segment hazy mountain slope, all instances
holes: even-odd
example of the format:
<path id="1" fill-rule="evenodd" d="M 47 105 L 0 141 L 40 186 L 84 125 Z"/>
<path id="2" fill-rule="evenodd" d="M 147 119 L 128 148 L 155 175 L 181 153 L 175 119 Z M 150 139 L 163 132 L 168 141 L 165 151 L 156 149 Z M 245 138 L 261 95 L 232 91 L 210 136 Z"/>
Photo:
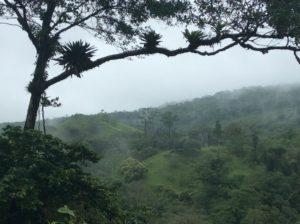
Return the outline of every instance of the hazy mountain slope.
<path id="1" fill-rule="evenodd" d="M 66 140 L 74 140 L 79 141 L 84 139 L 88 137 L 94 137 L 94 136 L 106 138 L 115 137 L 126 136 L 130 136 L 132 133 L 140 131 L 139 130 L 123 123 L 117 121 L 109 118 L 106 114 L 90 115 L 91 116 L 77 114 L 70 117 L 58 120 L 49 121 L 48 128 L 52 134 L 62 138 Z"/>
<path id="2" fill-rule="evenodd" d="M 244 120 L 242 122 L 255 123 L 259 123 L 260 125 L 273 126 L 289 125 L 299 123 L 300 119 L 300 85 L 287 85 L 289 86 L 265 87 L 258 87 L 244 88 L 240 90 L 219 92 L 212 96 L 208 96 L 188 101 L 160 107 L 161 108 L 152 108 L 151 110 L 161 113 L 168 111 L 178 115 L 179 119 L 177 123 L 178 130 L 187 130 L 196 125 L 213 125 L 218 120 L 225 124 L 236 121 Z M 141 123 L 139 119 L 139 111 L 133 112 L 124 112 L 112 113 L 111 116 L 116 119 L 134 126 L 141 127 Z M 159 123 L 159 116 L 155 121 Z"/>
<path id="3" fill-rule="evenodd" d="M 179 119 L 176 124 L 178 130 L 183 131 L 191 129 L 193 126 L 206 125 L 214 125 L 217 119 L 224 124 L 235 122 L 242 120 L 247 123 L 263 125 L 272 129 L 275 126 L 283 126 L 296 125 L 300 123 L 300 85 L 294 85 L 288 85 L 265 87 L 254 87 L 244 88 L 234 91 L 225 91 L 217 93 L 211 96 L 207 96 L 189 101 L 166 105 L 156 108 L 150 108 L 150 110 L 156 112 L 156 117 L 153 119 L 157 126 L 161 125 L 160 118 L 160 114 L 169 111 L 177 115 Z M 74 115 L 69 117 L 47 120 L 47 125 L 50 132 L 66 140 L 75 139 L 79 140 L 89 135 L 97 133 L 101 136 L 110 136 L 119 133 L 136 131 L 132 126 L 142 130 L 143 124 L 140 117 L 140 110 L 130 112 L 124 112 L 102 113 L 95 115 Z M 0 128 L 8 124 L 13 125 L 22 125 L 22 123 L 10 123 L 0 124 Z"/>

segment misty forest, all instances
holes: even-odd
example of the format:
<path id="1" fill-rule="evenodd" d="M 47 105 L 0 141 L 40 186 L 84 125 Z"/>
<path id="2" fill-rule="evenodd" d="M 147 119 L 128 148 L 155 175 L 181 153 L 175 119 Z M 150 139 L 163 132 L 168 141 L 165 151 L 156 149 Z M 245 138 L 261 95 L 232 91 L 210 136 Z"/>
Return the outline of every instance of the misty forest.
<path id="1" fill-rule="evenodd" d="M 138 108 L 132 111 L 118 110 L 111 112 L 100 110 L 95 114 L 85 115 L 80 112 L 72 115 L 49 118 L 47 112 L 64 106 L 59 97 L 49 96 L 49 90 L 57 84 L 67 83 L 65 91 L 73 89 L 71 80 L 88 79 L 91 70 L 101 73 L 102 64 L 114 64 L 116 69 L 122 60 L 135 58 L 139 60 L 160 55 L 169 58 L 189 54 L 201 61 L 205 57 L 213 57 L 237 48 L 268 56 L 270 52 L 289 53 L 295 59 L 289 63 L 300 63 L 300 0 L 40 0 L 0 0 L 0 31 L 3 27 L 20 30 L 34 51 L 31 74 L 24 74 L 29 80 L 24 92 L 29 101 L 22 121 L 2 119 L 0 125 L 0 224 L 198 224 L 300 224 L 300 83 L 267 86 L 245 87 L 230 91 L 225 89 L 214 94 L 198 96 L 184 101 L 165 102 L 162 106 Z M 162 24 L 169 29 L 180 30 L 177 37 L 184 40 L 185 45 L 169 47 L 164 36 L 165 31 L 159 29 L 157 24 Z M 70 40 L 66 34 L 73 31 L 90 34 L 96 42 L 92 43 L 84 39 Z M 3 111 L 9 110 L 7 102 L 12 103 L 12 91 L 1 104 L 0 119 Z M 7 81 L 1 72 L 0 76 L 2 89 Z M 97 42 L 114 50 L 105 52 Z M 14 67 L 21 67 L 23 61 L 13 61 Z M 74 104 L 81 104 L 81 99 L 74 98 Z M 131 61 L 132 70 L 137 65 Z"/>

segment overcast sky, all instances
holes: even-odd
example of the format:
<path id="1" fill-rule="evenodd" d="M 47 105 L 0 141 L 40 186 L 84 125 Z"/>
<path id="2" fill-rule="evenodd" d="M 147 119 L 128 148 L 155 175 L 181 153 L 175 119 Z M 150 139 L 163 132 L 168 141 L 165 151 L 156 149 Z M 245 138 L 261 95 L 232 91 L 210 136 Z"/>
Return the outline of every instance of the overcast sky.
<path id="1" fill-rule="evenodd" d="M 160 55 L 110 62 L 83 75 L 81 79 L 74 77 L 66 80 L 49 89 L 47 94 L 53 97 L 59 96 L 63 107 L 46 110 L 46 117 L 51 118 L 71 115 L 75 113 L 92 114 L 100 112 L 103 108 L 107 112 L 138 109 L 143 107 L 158 106 L 168 102 L 173 102 L 187 100 L 225 90 L 231 90 L 251 86 L 262 86 L 295 83 L 300 83 L 300 68 L 291 52 L 273 52 L 265 55 L 255 52 L 247 51 L 240 48 L 236 48 L 212 57 L 203 57 L 190 54 L 169 58 Z M 1 67 L 0 74 L 0 101 L 1 105 L 0 116 L 0 122 L 19 121 L 24 120 L 29 99 L 29 95 L 24 88 L 30 81 L 34 66 L 35 54 L 34 50 L 24 33 L 16 28 L 1 25 L 0 58 Z M 77 30 L 67 34 L 63 40 L 72 40 L 83 39 L 90 42 L 98 48 L 98 56 L 104 56 L 117 50 L 109 47 L 94 39 L 90 35 Z M 158 26 L 157 30 L 164 34 L 162 46 L 174 47 L 183 46 L 185 43 L 179 31 L 166 31 L 164 26 Z M 60 69 L 50 67 L 50 77 L 58 73 Z"/>

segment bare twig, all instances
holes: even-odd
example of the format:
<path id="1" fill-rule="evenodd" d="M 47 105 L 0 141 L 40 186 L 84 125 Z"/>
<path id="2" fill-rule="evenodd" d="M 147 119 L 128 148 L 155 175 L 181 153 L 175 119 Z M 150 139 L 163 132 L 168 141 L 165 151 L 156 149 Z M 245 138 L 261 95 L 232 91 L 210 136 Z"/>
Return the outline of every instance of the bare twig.
<path id="1" fill-rule="evenodd" d="M 0 22 L 1 25 L 5 25 L 14 26 L 22 29 L 22 27 L 20 25 L 6 22 Z"/>

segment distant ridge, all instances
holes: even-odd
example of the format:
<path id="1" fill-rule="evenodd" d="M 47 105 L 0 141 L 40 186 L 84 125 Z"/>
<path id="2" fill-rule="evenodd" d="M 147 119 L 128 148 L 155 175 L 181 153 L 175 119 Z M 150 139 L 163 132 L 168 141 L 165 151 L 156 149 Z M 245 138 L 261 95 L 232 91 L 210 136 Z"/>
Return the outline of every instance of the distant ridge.
<path id="1" fill-rule="evenodd" d="M 177 115 L 180 118 L 176 125 L 182 130 L 187 130 L 196 125 L 213 125 L 217 119 L 223 123 L 236 122 L 242 120 L 251 124 L 258 123 L 272 126 L 289 125 L 297 125 L 299 120 L 300 108 L 300 84 L 292 84 L 290 85 L 282 85 L 262 87 L 261 86 L 251 87 L 246 87 L 231 91 L 221 91 L 214 94 L 180 102 L 169 103 L 149 110 L 159 113 L 163 113 L 169 111 Z M 59 130 L 60 124 L 70 125 L 78 119 L 83 120 L 88 120 L 91 124 L 101 117 L 106 116 L 106 118 L 123 123 L 136 128 L 142 128 L 139 109 L 131 112 L 125 112 L 127 111 L 108 113 L 101 113 L 93 115 L 84 115 L 78 114 L 67 117 L 46 120 L 50 130 Z M 0 124 L 0 128 L 9 125 L 14 125 L 23 126 L 21 121 L 16 123 L 4 123 Z M 158 117 L 155 122 L 160 122 Z"/>

